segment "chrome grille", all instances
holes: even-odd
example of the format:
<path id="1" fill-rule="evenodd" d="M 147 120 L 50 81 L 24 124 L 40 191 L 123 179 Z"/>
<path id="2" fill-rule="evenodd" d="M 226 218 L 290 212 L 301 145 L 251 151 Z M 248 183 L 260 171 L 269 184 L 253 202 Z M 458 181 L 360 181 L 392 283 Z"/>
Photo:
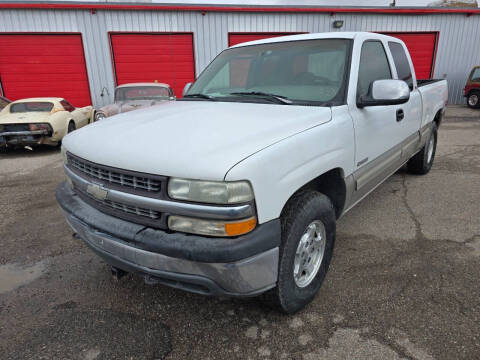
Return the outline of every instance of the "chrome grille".
<path id="1" fill-rule="evenodd" d="M 83 160 L 69 154 L 68 158 L 70 166 L 74 169 L 90 178 L 97 179 L 108 184 L 119 185 L 117 186 L 129 188 L 133 190 L 140 190 L 150 192 L 160 192 L 162 185 L 161 180 L 125 172 L 107 167 L 97 165 Z"/>
<path id="2" fill-rule="evenodd" d="M 102 203 L 105 205 L 117 210 L 123 211 L 123 212 L 149 218 L 152 219 L 158 219 L 161 217 L 161 213 L 153 210 L 141 208 L 120 203 L 108 200 L 104 200 Z"/>

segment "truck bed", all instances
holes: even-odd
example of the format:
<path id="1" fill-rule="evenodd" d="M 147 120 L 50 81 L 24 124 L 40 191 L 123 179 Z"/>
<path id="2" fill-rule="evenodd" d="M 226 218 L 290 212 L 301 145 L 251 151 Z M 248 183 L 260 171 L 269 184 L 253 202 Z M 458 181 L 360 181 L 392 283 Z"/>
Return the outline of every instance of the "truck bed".
<path id="1" fill-rule="evenodd" d="M 437 82 L 444 80 L 445 79 L 417 79 L 417 86 L 420 87 Z"/>

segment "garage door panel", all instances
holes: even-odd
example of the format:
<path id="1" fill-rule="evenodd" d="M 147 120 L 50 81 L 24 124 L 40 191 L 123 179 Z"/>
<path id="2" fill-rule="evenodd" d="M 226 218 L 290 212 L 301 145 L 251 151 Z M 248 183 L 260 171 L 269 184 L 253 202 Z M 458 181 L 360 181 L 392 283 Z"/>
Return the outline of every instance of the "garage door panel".
<path id="1" fill-rule="evenodd" d="M 183 89 L 186 83 L 193 81 L 195 77 L 194 70 L 193 39 L 193 34 L 111 34 L 111 41 L 117 84 L 118 85 L 131 82 L 151 82 L 155 81 L 168 83 L 172 88 L 177 97 L 181 97 Z"/>
<path id="2" fill-rule="evenodd" d="M 91 104 L 91 100 L 86 69 L 81 34 L 0 34 L 0 75 L 5 96 L 13 100 L 29 97 L 66 97 L 74 106 L 85 106 Z"/>

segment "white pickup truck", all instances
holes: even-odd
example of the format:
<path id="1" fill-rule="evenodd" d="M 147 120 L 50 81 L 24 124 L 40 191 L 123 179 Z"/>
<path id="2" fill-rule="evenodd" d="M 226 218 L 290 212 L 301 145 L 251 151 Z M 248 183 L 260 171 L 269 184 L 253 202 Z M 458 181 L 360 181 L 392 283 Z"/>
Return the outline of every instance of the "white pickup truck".
<path id="1" fill-rule="evenodd" d="M 71 228 L 93 250 L 108 262 L 117 276 L 130 272 L 141 273 L 149 283 L 159 283 L 201 294 L 239 296 L 259 295 L 282 311 L 293 314 L 312 300 L 323 282 L 332 257 L 336 231 L 336 220 L 406 163 L 411 174 L 427 174 L 434 161 L 438 130 L 447 104 L 447 84 L 445 80 L 420 81 L 416 79 L 410 56 L 403 42 L 393 37 L 370 33 L 337 33 L 287 36 L 241 44 L 221 52 L 191 86 L 187 84 L 183 99 L 163 105 L 120 115 L 75 131 L 64 139 L 62 153 L 67 180 L 57 188 L 57 199 Z"/>

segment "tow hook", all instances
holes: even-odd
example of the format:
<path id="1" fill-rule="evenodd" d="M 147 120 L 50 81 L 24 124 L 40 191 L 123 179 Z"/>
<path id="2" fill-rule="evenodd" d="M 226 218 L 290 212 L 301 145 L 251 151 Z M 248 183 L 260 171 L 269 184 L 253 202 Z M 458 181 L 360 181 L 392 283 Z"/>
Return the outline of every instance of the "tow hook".
<path id="1" fill-rule="evenodd" d="M 118 281 L 126 275 L 128 274 L 127 272 L 121 269 L 112 266 L 111 269 L 112 276 L 114 281 Z"/>

